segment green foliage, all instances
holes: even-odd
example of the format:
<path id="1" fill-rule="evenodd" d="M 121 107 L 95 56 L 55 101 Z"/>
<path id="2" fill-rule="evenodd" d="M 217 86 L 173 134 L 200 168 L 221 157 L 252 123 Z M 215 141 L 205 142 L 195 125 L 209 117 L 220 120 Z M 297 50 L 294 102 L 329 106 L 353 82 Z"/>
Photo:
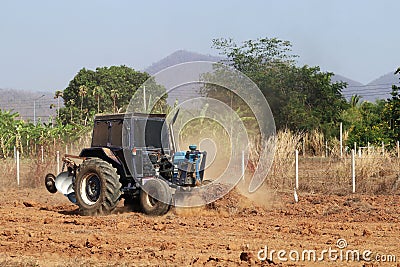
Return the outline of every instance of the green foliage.
<path id="1" fill-rule="evenodd" d="M 124 112 L 129 102 L 141 84 L 143 84 L 150 76 L 146 73 L 137 71 L 126 66 L 112 66 L 110 67 L 100 67 L 95 70 L 89 70 L 82 68 L 70 82 L 68 86 L 63 92 L 63 96 L 65 107 L 60 110 L 60 117 L 64 124 L 69 123 L 75 123 L 86 124 L 88 120 L 94 117 L 95 113 L 107 112 L 105 113 Z"/>
<path id="2" fill-rule="evenodd" d="M 328 136 L 336 134 L 335 126 L 339 120 L 341 112 L 349 106 L 340 92 L 345 87 L 345 83 L 331 83 L 332 73 L 321 72 L 319 67 L 311 67 L 307 66 L 299 67 L 294 64 L 296 56 L 291 54 L 291 42 L 272 38 L 262 38 L 254 41 L 250 40 L 238 45 L 230 39 L 218 39 L 213 41 L 213 47 L 217 49 L 228 58 L 227 63 L 231 65 L 248 76 L 260 89 L 266 98 L 273 113 L 277 129 L 283 129 L 287 128 L 297 131 L 310 131 L 319 128 Z M 206 88 L 206 94 L 229 104 L 231 98 L 228 92 L 215 88 Z M 236 103 L 235 110 L 240 106 L 240 99 Z"/>
<path id="3" fill-rule="evenodd" d="M 360 146 L 365 146 L 369 143 L 372 145 L 380 145 L 382 142 L 389 143 L 390 139 L 387 133 L 387 125 L 385 121 L 384 112 L 386 104 L 386 101 L 382 100 L 375 103 L 368 102 L 366 101 L 351 107 L 342 113 L 342 119 L 344 127 L 348 132 L 347 145 L 352 146 L 356 142 Z M 353 97 L 349 102 L 354 102 Z"/>
<path id="4" fill-rule="evenodd" d="M 292 45 L 289 41 L 285 41 L 274 38 L 261 38 L 254 40 L 250 40 L 244 41 L 241 45 L 237 45 L 232 39 L 219 38 L 221 39 L 214 39 L 212 47 L 220 51 L 220 54 L 227 57 L 227 62 L 238 70 L 248 75 L 251 73 L 258 74 L 260 69 L 267 65 L 280 64 L 284 62 L 289 64 L 294 62 L 294 59 L 298 56 L 290 54 Z"/>
<path id="5" fill-rule="evenodd" d="M 30 122 L 25 122 L 16 118 L 20 115 L 18 113 L 14 113 L 10 111 L 0 111 L 0 157 L 5 158 L 12 155 L 15 147 L 23 154 L 28 154 L 33 150 L 32 148 L 38 145 L 48 145 L 52 143 L 54 139 L 65 142 L 70 142 L 76 140 L 84 133 L 88 131 L 88 127 L 70 124 L 64 125 L 59 122 L 54 126 L 51 122 L 47 123 L 43 123 L 39 121 L 36 125 Z"/>
<path id="6" fill-rule="evenodd" d="M 387 124 L 388 124 L 388 134 L 392 139 L 393 140 L 400 140 L 400 87 L 395 85 L 392 86 L 392 91 L 391 93 L 392 97 L 387 100 L 387 104 L 386 104 L 384 112 Z M 395 73 L 395 74 L 399 74 L 400 73 L 400 69 L 399 67 Z"/>

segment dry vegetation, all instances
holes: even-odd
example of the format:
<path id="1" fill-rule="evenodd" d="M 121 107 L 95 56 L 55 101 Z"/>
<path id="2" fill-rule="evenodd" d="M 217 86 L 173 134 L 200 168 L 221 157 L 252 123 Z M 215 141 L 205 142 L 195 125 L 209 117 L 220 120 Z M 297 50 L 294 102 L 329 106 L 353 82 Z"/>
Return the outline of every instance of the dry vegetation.
<path id="1" fill-rule="evenodd" d="M 263 187 L 271 191 L 287 192 L 293 190 L 295 182 L 295 163 L 294 148 L 299 149 L 299 181 L 300 191 L 311 193 L 323 193 L 343 195 L 351 193 L 352 188 L 351 179 L 351 155 L 346 153 L 340 158 L 337 139 L 328 143 L 328 150 L 325 146 L 324 136 L 316 131 L 311 134 L 295 134 L 289 131 L 282 131 L 277 134 L 277 140 L 274 161 Z M 368 152 L 363 150 L 362 156 L 356 155 L 356 189 L 358 193 L 373 194 L 396 194 L 400 192 L 400 160 L 394 151 L 386 151 L 383 156 L 380 149 L 372 149 Z M 75 143 L 67 145 L 59 144 L 52 145 L 44 148 L 44 159 L 42 163 L 41 148 L 33 149 L 29 157 L 21 155 L 20 176 L 20 187 L 25 188 L 41 187 L 43 183 L 43 178 L 48 172 L 56 173 L 57 168 L 56 161 L 56 151 L 60 151 L 60 158 L 67 152 L 71 154 L 78 154 L 81 148 L 90 146 L 90 139 L 88 135 Z M 15 158 L 1 159 L 0 170 L 0 188 L 15 188 L 17 184 Z M 225 162 L 217 153 L 214 166 L 210 168 L 209 175 L 214 176 L 223 172 Z M 250 167 L 252 159 L 254 162 L 254 154 L 250 154 Z M 325 157 L 327 150 L 329 156 Z"/>
<path id="2" fill-rule="evenodd" d="M 351 154 L 346 152 L 340 158 L 339 141 L 335 140 L 329 142 L 327 147 L 322 134 L 317 132 L 310 134 L 295 134 L 289 131 L 282 131 L 277 134 L 277 141 L 274 162 L 268 175 L 265 182 L 266 186 L 272 190 L 281 191 L 285 191 L 292 190 L 295 185 L 295 148 L 299 149 L 299 186 L 301 191 L 312 193 L 336 194 L 341 195 L 351 193 L 352 189 L 351 172 Z M 396 194 L 400 192 L 400 160 L 394 151 L 387 151 L 383 154 L 380 150 L 373 150 L 371 149 L 368 154 L 365 150 L 360 157 L 357 153 L 355 160 L 356 172 L 356 190 L 359 193 L 374 194 Z"/>

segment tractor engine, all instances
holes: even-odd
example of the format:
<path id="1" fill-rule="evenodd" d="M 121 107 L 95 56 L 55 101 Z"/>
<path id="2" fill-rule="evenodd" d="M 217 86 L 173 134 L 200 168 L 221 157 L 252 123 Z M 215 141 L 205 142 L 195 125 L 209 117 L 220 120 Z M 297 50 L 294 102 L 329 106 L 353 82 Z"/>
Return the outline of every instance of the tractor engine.
<path id="1" fill-rule="evenodd" d="M 173 162 L 174 168 L 173 183 L 180 186 L 198 186 L 202 184 L 207 153 L 204 151 L 198 151 L 196 145 L 189 145 L 189 151 L 179 151 L 174 154 Z"/>

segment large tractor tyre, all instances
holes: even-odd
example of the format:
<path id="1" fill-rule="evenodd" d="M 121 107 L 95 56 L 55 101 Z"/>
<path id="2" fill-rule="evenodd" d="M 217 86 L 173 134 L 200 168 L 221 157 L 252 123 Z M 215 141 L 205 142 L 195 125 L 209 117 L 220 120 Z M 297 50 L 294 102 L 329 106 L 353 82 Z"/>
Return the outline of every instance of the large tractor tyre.
<path id="1" fill-rule="evenodd" d="M 172 199 L 172 195 L 168 184 L 163 181 L 159 179 L 151 179 L 144 184 L 141 189 L 140 196 L 140 205 L 143 212 L 148 215 L 155 216 L 163 215 L 167 213 L 170 207 Z"/>
<path id="2" fill-rule="evenodd" d="M 120 178 L 115 169 L 112 165 L 105 161 L 97 158 L 85 160 L 80 166 L 75 181 L 74 189 L 76 196 L 76 200 L 80 210 L 83 215 L 99 215 L 110 214 L 116 207 L 121 195 L 121 184 L 119 181 Z"/>

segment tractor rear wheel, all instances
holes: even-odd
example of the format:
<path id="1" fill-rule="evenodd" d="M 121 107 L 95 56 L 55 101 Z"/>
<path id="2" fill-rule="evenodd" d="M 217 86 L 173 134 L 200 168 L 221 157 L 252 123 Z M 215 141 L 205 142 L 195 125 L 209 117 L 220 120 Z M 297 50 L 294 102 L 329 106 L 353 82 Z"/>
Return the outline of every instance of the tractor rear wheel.
<path id="1" fill-rule="evenodd" d="M 80 210 L 83 215 L 97 215 L 110 214 L 116 207 L 120 198 L 121 194 L 120 190 L 122 185 L 119 181 L 119 176 L 115 168 L 109 163 L 103 160 L 97 158 L 93 158 L 84 161 L 80 166 L 75 181 L 74 189 L 76 196 L 76 200 Z"/>
<path id="2" fill-rule="evenodd" d="M 145 214 L 154 216 L 163 215 L 167 213 L 170 207 L 172 196 L 170 189 L 167 183 L 159 179 L 150 179 L 142 186 L 140 194 L 140 204 L 142 209 Z"/>

